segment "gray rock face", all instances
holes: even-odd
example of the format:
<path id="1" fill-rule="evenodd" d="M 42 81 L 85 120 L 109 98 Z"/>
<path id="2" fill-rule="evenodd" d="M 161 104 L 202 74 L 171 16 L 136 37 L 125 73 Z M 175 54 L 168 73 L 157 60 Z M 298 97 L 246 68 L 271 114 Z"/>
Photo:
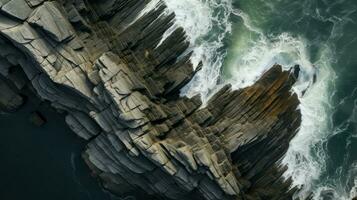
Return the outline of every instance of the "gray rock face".
<path id="1" fill-rule="evenodd" d="M 32 7 L 36 7 L 37 6 L 43 2 L 45 1 L 43 0 L 26 0 L 28 4 Z"/>
<path id="2" fill-rule="evenodd" d="M 42 5 L 37 8 L 28 20 L 28 22 L 39 27 L 53 39 L 58 42 L 61 42 L 66 39 L 73 36 L 74 34 L 74 30 L 73 32 L 72 27 L 66 18 L 60 11 L 58 7 L 57 3 L 53 2 L 46 2 Z"/>
<path id="3" fill-rule="evenodd" d="M 18 19 L 23 20 L 27 19 L 27 18 L 32 11 L 32 10 L 26 2 L 25 0 L 10 0 L 3 4 L 1 8 L 2 11 Z"/>
<path id="4" fill-rule="evenodd" d="M 20 66 L 24 72 L 28 81 L 40 98 L 51 102 L 53 107 L 67 114 L 66 122 L 77 135 L 88 141 L 87 149 L 83 153 L 84 160 L 102 182 L 105 188 L 118 195 L 139 190 L 161 198 L 174 199 L 196 199 L 219 200 L 244 199 L 290 199 L 296 188 L 290 188 L 291 182 L 281 177 L 285 169 L 278 165 L 299 125 L 301 116 L 297 108 L 299 102 L 297 96 L 289 91 L 296 80 L 295 74 L 281 69 L 278 65 L 274 66 L 253 86 L 233 92 L 230 86 L 224 87 L 212 97 L 204 109 L 199 96 L 191 98 L 179 96 L 180 90 L 192 79 L 196 72 L 190 61 L 190 54 L 182 56 L 189 47 L 183 28 L 178 28 L 160 44 L 163 35 L 173 24 L 174 14 L 165 14 L 165 6 L 161 1 L 152 12 L 141 13 L 150 0 L 118 0 L 96 1 L 72 0 L 46 1 L 42 0 L 30 1 L 13 0 L 3 3 L 1 9 L 8 14 L 0 16 L 0 43 L 6 45 L 6 49 L 0 49 L 2 63 L 0 72 L 10 80 L 8 69 L 15 66 Z M 20 104 L 16 94 L 0 98 L 0 104 L 11 106 Z M 19 78 L 10 79 L 20 85 Z"/>

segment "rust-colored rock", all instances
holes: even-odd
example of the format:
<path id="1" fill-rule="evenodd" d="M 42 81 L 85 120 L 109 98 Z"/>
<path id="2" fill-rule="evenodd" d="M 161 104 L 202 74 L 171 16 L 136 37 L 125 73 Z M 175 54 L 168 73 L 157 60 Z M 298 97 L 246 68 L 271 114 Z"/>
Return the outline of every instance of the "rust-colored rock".
<path id="1" fill-rule="evenodd" d="M 285 168 L 278 165 L 279 161 L 286 152 L 290 141 L 296 133 L 301 121 L 301 116 L 297 108 L 299 101 L 296 94 L 291 93 L 291 87 L 295 83 L 298 70 L 283 72 L 281 66 L 275 65 L 268 71 L 252 86 L 234 92 L 229 85 L 225 86 L 212 97 L 203 108 L 199 95 L 191 98 L 179 96 L 180 91 L 194 76 L 201 67 L 201 63 L 195 71 L 190 61 L 191 54 L 187 52 L 189 46 L 183 28 L 178 28 L 162 41 L 163 34 L 173 25 L 174 14 L 164 14 L 166 6 L 161 2 L 152 10 L 145 13 L 141 12 L 150 0 L 114 0 L 94 1 L 74 0 L 40 1 L 26 1 L 28 5 L 21 5 L 27 12 L 20 15 L 9 8 L 6 15 L 0 15 L 0 42 L 7 50 L 0 49 L 1 58 L 10 66 L 20 66 L 38 96 L 42 99 L 50 102 L 54 108 L 67 114 L 66 121 L 75 134 L 89 141 L 83 157 L 95 176 L 99 177 L 105 188 L 118 195 L 140 191 L 166 199 L 204 199 L 211 200 L 256 199 L 291 199 L 295 189 L 290 187 L 292 181 L 281 178 Z M 18 5 L 11 2 L 11 8 Z"/>

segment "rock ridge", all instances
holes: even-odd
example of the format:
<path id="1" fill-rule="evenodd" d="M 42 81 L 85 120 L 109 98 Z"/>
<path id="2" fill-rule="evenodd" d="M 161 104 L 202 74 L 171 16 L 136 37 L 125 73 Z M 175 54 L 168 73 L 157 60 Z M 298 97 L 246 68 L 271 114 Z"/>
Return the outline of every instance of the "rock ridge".
<path id="1" fill-rule="evenodd" d="M 24 102 L 18 91 L 27 85 L 31 86 L 39 98 L 48 102 L 59 111 L 66 113 L 65 121 L 77 135 L 89 142 L 82 157 L 102 183 L 104 188 L 118 195 L 125 195 L 140 190 L 159 199 L 205 199 L 209 200 L 258 199 L 291 199 L 297 188 L 291 188 L 291 181 L 281 177 L 286 168 L 278 163 L 286 152 L 290 141 L 295 135 L 301 123 L 301 115 L 298 109 L 299 101 L 291 89 L 297 78 L 298 66 L 289 71 L 283 71 L 281 66 L 275 65 L 269 70 L 252 86 L 234 91 L 230 85 L 224 86 L 203 107 L 200 95 L 190 98 L 180 96 L 180 90 L 189 83 L 202 66 L 192 66 L 185 33 L 182 28 L 176 28 L 167 38 L 162 37 L 174 24 L 174 14 L 167 14 L 166 6 L 160 0 L 152 11 L 144 10 L 151 0 L 59 0 L 55 1 L 39 0 L 1 0 L 0 5 L 0 60 L 0 108 L 13 111 Z"/>

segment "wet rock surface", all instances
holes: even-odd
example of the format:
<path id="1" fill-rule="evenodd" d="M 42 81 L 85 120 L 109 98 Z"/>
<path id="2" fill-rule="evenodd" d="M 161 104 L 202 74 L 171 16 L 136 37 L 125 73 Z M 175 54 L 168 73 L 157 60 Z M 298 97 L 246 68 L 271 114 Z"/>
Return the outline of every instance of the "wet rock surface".
<path id="1" fill-rule="evenodd" d="M 15 85 L 21 86 L 21 81 L 30 86 L 41 100 L 48 102 L 58 111 L 66 114 L 65 121 L 76 134 L 88 142 L 83 158 L 95 176 L 99 178 L 104 188 L 118 195 L 134 194 L 138 191 L 164 199 L 205 199 L 209 200 L 240 199 L 291 199 L 296 189 L 290 187 L 291 181 L 281 178 L 285 168 L 279 165 L 280 160 L 287 150 L 290 140 L 294 137 L 301 122 L 301 115 L 297 108 L 299 104 L 297 96 L 291 92 L 291 87 L 295 83 L 298 69 L 283 72 L 281 66 L 275 65 L 268 71 L 252 86 L 234 92 L 229 85 L 222 88 L 204 106 L 199 96 L 189 98 L 180 96 L 180 89 L 188 83 L 202 66 L 192 66 L 185 34 L 183 28 L 176 28 L 168 37 L 163 39 L 164 33 L 173 26 L 174 14 L 167 14 L 165 5 L 161 2 L 151 11 L 143 10 L 150 0 L 107 0 L 103 1 L 63 0 L 53 1 L 12 0 L 1 3 L 0 26 L 0 56 L 4 66 L 0 67 L 0 74 Z M 21 97 L 0 78 L 1 95 L 0 106 L 12 109 L 21 105 Z M 21 68 L 24 73 L 11 76 L 10 68 Z"/>

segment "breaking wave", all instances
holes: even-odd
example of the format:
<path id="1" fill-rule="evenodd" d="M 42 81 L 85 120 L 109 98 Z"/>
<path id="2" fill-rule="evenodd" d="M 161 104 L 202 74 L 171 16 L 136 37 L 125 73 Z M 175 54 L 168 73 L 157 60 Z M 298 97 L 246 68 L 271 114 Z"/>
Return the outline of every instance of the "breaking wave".
<path id="1" fill-rule="evenodd" d="M 195 76 L 193 81 L 182 91 L 182 95 L 192 96 L 196 94 L 201 94 L 204 100 L 206 99 L 212 89 L 216 87 L 220 74 L 221 68 L 227 53 L 224 43 L 224 39 L 231 34 L 231 27 L 230 16 L 232 12 L 232 0 L 164 0 L 167 4 L 169 10 L 175 12 L 177 25 L 183 27 L 187 33 L 193 52 L 191 60 L 194 66 L 197 66 L 201 60 L 204 68 Z"/>
<path id="2" fill-rule="evenodd" d="M 292 140 L 288 151 L 281 163 L 288 166 L 288 170 L 285 174 L 286 177 L 292 177 L 294 185 L 300 187 L 301 191 L 296 197 L 304 197 L 313 191 L 315 199 L 321 199 L 326 194 L 335 199 L 350 199 L 357 195 L 356 164 L 352 165 L 349 172 L 350 180 L 348 180 L 351 190 L 342 189 L 345 184 L 337 184 L 337 180 L 333 179 L 332 183 L 319 181 L 327 169 L 328 156 L 325 143 L 338 131 L 333 125 L 332 113 L 336 109 L 333 102 L 333 98 L 337 76 L 332 66 L 337 62 L 336 54 L 333 43 L 324 42 L 315 50 L 317 55 L 311 58 L 309 41 L 304 36 L 282 31 L 277 34 L 270 34 L 256 23 L 255 17 L 233 7 L 234 0 L 164 0 L 170 10 L 176 14 L 176 25 L 184 27 L 191 43 L 191 48 L 194 52 L 192 62 L 195 66 L 202 60 L 203 68 L 189 85 L 182 91 L 182 95 L 192 96 L 196 94 L 201 94 L 203 101 L 207 100 L 211 94 L 223 84 L 230 83 L 236 89 L 251 85 L 266 71 L 276 63 L 280 64 L 287 69 L 295 65 L 299 65 L 301 69 L 299 79 L 293 89 L 299 96 L 301 103 L 300 108 L 302 115 L 302 124 L 296 137 Z M 339 26 L 334 27 L 330 37 L 335 37 L 341 34 Z M 336 18 L 323 19 L 318 12 L 318 20 L 327 20 L 337 24 Z M 233 19 L 240 23 L 239 31 L 234 32 L 235 23 Z"/>

